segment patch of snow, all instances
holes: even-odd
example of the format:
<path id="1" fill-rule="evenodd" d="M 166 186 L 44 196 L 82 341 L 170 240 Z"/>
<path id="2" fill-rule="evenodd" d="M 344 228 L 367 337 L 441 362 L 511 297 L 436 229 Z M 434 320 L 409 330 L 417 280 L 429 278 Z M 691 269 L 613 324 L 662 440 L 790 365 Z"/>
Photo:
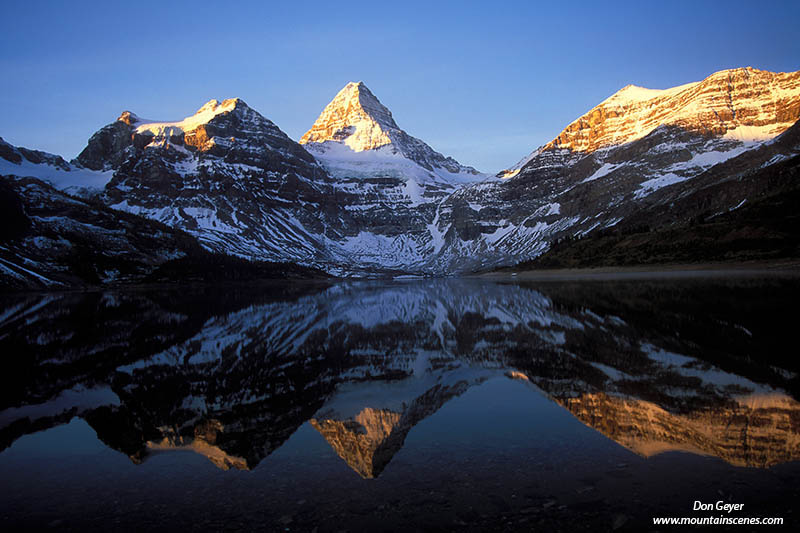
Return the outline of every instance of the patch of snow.
<path id="1" fill-rule="evenodd" d="M 541 153 L 541 148 L 538 148 L 519 161 L 514 165 L 508 169 L 504 171 L 501 177 L 503 179 L 508 179 L 516 176 L 525 165 Z"/>
<path id="2" fill-rule="evenodd" d="M 766 141 L 775 137 L 781 133 L 786 129 L 783 124 L 776 124 L 772 123 L 758 126 L 753 126 L 739 125 L 734 129 L 730 129 L 723 135 L 722 139 L 735 140 L 745 143 L 749 143 Z"/>
<path id="3" fill-rule="evenodd" d="M 371 150 L 355 151 L 342 143 L 334 141 L 325 142 L 305 144 L 305 148 L 335 177 L 365 179 L 385 177 L 396 178 L 404 181 L 413 180 L 420 185 L 433 184 L 444 184 L 451 187 L 482 181 L 492 177 L 486 174 L 474 174 L 466 172 L 454 173 L 436 166 L 431 171 L 408 159 L 392 145 L 384 145 Z"/>
<path id="4" fill-rule="evenodd" d="M 221 103 L 214 99 L 212 99 L 201 107 L 195 114 L 180 121 L 154 121 L 137 118 L 134 125 L 136 133 L 149 133 L 157 137 L 172 136 L 195 130 L 199 126 L 207 123 L 216 116 L 222 113 L 230 111 L 234 109 L 238 99 L 231 99 L 225 100 Z"/>
<path id="5" fill-rule="evenodd" d="M 670 170 L 692 169 L 698 167 L 702 169 L 706 169 L 740 155 L 754 147 L 752 145 L 742 144 L 731 149 L 723 151 L 714 150 L 701 152 L 696 154 L 688 161 L 671 165 Z"/>
<path id="6" fill-rule="evenodd" d="M 597 362 L 589 362 L 590 365 L 596 368 L 602 372 L 612 380 L 615 381 L 631 380 L 634 378 L 632 376 L 617 369 Z"/>
<path id="7" fill-rule="evenodd" d="M 339 246 L 345 253 L 358 260 L 395 268 L 406 267 L 421 263 L 424 258 L 422 251 L 418 247 L 418 243 L 410 236 L 405 234 L 393 236 L 382 235 L 362 230 L 357 236 L 347 237 L 340 242 Z"/>
<path id="8" fill-rule="evenodd" d="M 748 199 L 744 199 L 735 206 L 730 208 L 728 212 L 733 211 L 739 208 L 745 204 L 747 200 Z"/>
<path id="9" fill-rule="evenodd" d="M 596 170 L 593 174 L 583 180 L 582 183 L 590 182 L 607 175 L 613 171 L 621 165 L 618 164 L 604 163 L 601 167 Z"/>
<path id="10" fill-rule="evenodd" d="M 641 350 L 652 360 L 683 376 L 700 378 L 704 384 L 712 385 L 719 388 L 736 387 L 747 389 L 754 393 L 774 393 L 775 389 L 765 385 L 761 385 L 741 376 L 729 373 L 719 368 L 694 358 L 666 351 L 648 343 L 642 343 Z M 695 365 L 699 363 L 703 365 L 699 368 Z"/>
<path id="11" fill-rule="evenodd" d="M 634 194 L 634 199 L 640 199 L 661 188 L 685 181 L 716 165 L 738 156 L 754 147 L 753 143 L 743 143 L 728 150 L 713 150 L 700 152 L 696 154 L 688 161 L 677 163 L 667 168 L 664 174 L 642 182 L 639 189 Z"/>
<path id="12" fill-rule="evenodd" d="M 35 164 L 25 159 L 18 165 L 0 157 L 0 175 L 12 175 L 20 177 L 33 177 L 46 182 L 61 191 L 78 194 L 81 190 L 102 190 L 113 176 L 113 171 L 95 171 L 72 165 L 68 171 L 45 163 Z"/>
<path id="13" fill-rule="evenodd" d="M 433 247 L 433 253 L 438 254 L 442 248 L 444 244 L 444 233 L 440 230 L 438 226 L 440 215 L 440 206 L 437 206 L 436 214 L 431 224 L 427 225 L 428 232 L 431 235 Z"/>
<path id="14" fill-rule="evenodd" d="M 560 214 L 560 204 L 556 202 L 552 202 L 544 205 L 536 210 L 533 214 L 533 216 L 549 216 L 556 215 Z"/>
<path id="15" fill-rule="evenodd" d="M 650 89 L 634 85 L 629 85 L 623 88 L 601 103 L 601 105 L 615 104 L 621 106 L 629 105 L 648 101 L 657 98 L 662 98 L 674 96 L 684 91 L 696 86 L 701 82 L 694 82 L 666 89 Z"/>
<path id="16" fill-rule="evenodd" d="M 661 188 L 685 181 L 690 178 L 684 176 L 680 176 L 673 173 L 669 173 L 646 181 L 640 184 L 640 188 L 634 194 L 634 199 L 640 199 L 648 195 Z"/>
<path id="17" fill-rule="evenodd" d="M 18 272 L 21 271 L 39 280 L 47 286 L 58 285 L 62 284 L 53 280 L 52 280 L 19 265 L 6 260 L 7 259 L 0 258 L 0 267 L 3 267 L 3 270 L 9 272 L 14 277 L 18 279 L 26 279 Z"/>

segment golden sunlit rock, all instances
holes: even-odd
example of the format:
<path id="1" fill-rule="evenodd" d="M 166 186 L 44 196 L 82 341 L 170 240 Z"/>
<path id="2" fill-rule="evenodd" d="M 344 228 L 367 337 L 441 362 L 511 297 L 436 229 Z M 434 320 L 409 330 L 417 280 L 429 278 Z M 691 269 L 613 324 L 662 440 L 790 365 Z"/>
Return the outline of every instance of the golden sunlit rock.
<path id="1" fill-rule="evenodd" d="M 393 143 L 386 130 L 399 130 L 389 110 L 384 107 L 362 82 L 347 84 L 325 108 L 311 128 L 300 140 L 300 144 L 317 143 L 328 141 L 342 141 L 355 152 L 369 150 Z"/>
<path id="2" fill-rule="evenodd" d="M 663 90 L 657 90 L 628 85 L 570 124 L 543 149 L 567 149 L 580 152 L 592 152 L 602 148 L 624 144 L 644 137 L 660 126 L 676 126 L 688 131 L 711 136 L 723 136 L 738 140 L 761 140 L 771 138 L 785 131 L 800 118 L 800 72 L 776 73 L 746 67 L 718 72 L 701 81 Z"/>
<path id="3" fill-rule="evenodd" d="M 758 395 L 723 405 L 681 413 L 673 413 L 645 400 L 614 396 L 604 393 L 594 393 L 572 398 L 554 398 L 585 424 L 638 454 L 647 457 L 668 451 L 684 451 L 717 457 L 735 466 L 767 468 L 774 465 L 800 459 L 800 402 L 782 394 L 768 396 Z"/>

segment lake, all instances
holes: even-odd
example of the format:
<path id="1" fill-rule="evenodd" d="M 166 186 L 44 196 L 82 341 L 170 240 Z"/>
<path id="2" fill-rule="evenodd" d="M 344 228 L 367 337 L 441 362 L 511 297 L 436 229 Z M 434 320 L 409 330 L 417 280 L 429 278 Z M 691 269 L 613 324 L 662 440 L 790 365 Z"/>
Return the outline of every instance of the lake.
<path id="1" fill-rule="evenodd" d="M 800 489 L 800 363 L 796 341 L 800 279 L 790 275 L 657 275 L 596 280 L 506 280 L 460 279 L 344 282 L 286 282 L 248 287 L 186 287 L 90 292 L 6 294 L 0 297 L 0 347 L 3 363 L 0 415 L 0 526 L 4 531 L 42 529 L 77 531 L 207 530 L 324 531 L 654 531 L 653 517 L 780 517 L 791 526 Z M 739 511 L 693 511 L 694 502 L 745 504 Z"/>

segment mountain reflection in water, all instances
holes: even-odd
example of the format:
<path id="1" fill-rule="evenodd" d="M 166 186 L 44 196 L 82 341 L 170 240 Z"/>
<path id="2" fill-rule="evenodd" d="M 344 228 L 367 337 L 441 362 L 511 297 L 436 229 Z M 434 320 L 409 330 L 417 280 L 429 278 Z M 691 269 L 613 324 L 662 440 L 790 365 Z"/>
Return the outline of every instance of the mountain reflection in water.
<path id="1" fill-rule="evenodd" d="M 744 278 L 506 284 L 480 280 L 335 283 L 288 283 L 272 286 L 4 295 L 0 307 L 0 349 L 5 367 L 0 378 L 5 393 L 0 401 L 0 528 L 8 530 L 64 525 L 76 530 L 170 530 L 189 523 L 200 529 L 331 530 L 562 530 L 642 527 L 650 515 L 683 512 L 691 499 L 720 497 L 744 502 L 762 514 L 784 512 L 797 495 L 800 423 L 794 325 L 800 286 L 794 277 Z"/>
<path id="2" fill-rule="evenodd" d="M 589 427 L 642 456 L 678 449 L 718 457 L 732 465 L 763 468 L 800 458 L 800 405 L 796 399 L 798 363 L 791 356 L 791 305 L 798 297 L 796 284 L 781 281 L 710 284 L 703 282 L 565 283 L 530 286 L 467 280 L 442 280 L 400 283 L 365 282 L 227 291 L 119 292 L 6 296 L 0 332 L 4 356 L 3 388 L 7 392 L 0 411 L 0 444 L 5 450 L 21 436 L 82 418 L 96 431 L 99 440 L 138 463 L 159 452 L 185 448 L 204 455 L 220 468 L 252 469 L 279 447 L 307 421 L 351 468 L 365 479 L 379 476 L 402 446 L 413 427 L 471 388 L 492 379 L 520 379 L 536 394 L 544 394 Z"/>

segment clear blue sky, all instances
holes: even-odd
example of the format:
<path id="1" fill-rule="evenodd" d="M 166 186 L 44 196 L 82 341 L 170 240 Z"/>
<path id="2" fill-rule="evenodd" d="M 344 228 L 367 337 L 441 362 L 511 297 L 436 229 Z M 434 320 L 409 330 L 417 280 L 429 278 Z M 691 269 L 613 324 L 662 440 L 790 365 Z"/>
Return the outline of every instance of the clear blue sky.
<path id="1" fill-rule="evenodd" d="M 158 1 L 48 2 L 3 0 L 0 22 L 0 135 L 11 143 L 75 157 L 92 133 L 128 109 L 144 117 L 171 120 L 190 115 L 207 100 L 239 96 L 298 140 L 337 91 L 349 81 L 363 81 L 392 111 L 400 127 L 444 153 L 484 171 L 500 171 L 557 135 L 563 127 L 627 83 L 661 89 L 699 80 L 721 69 L 747 66 L 776 71 L 800 71 L 800 1 L 576 2 L 469 2 L 359 1 L 201 2 Z"/>

